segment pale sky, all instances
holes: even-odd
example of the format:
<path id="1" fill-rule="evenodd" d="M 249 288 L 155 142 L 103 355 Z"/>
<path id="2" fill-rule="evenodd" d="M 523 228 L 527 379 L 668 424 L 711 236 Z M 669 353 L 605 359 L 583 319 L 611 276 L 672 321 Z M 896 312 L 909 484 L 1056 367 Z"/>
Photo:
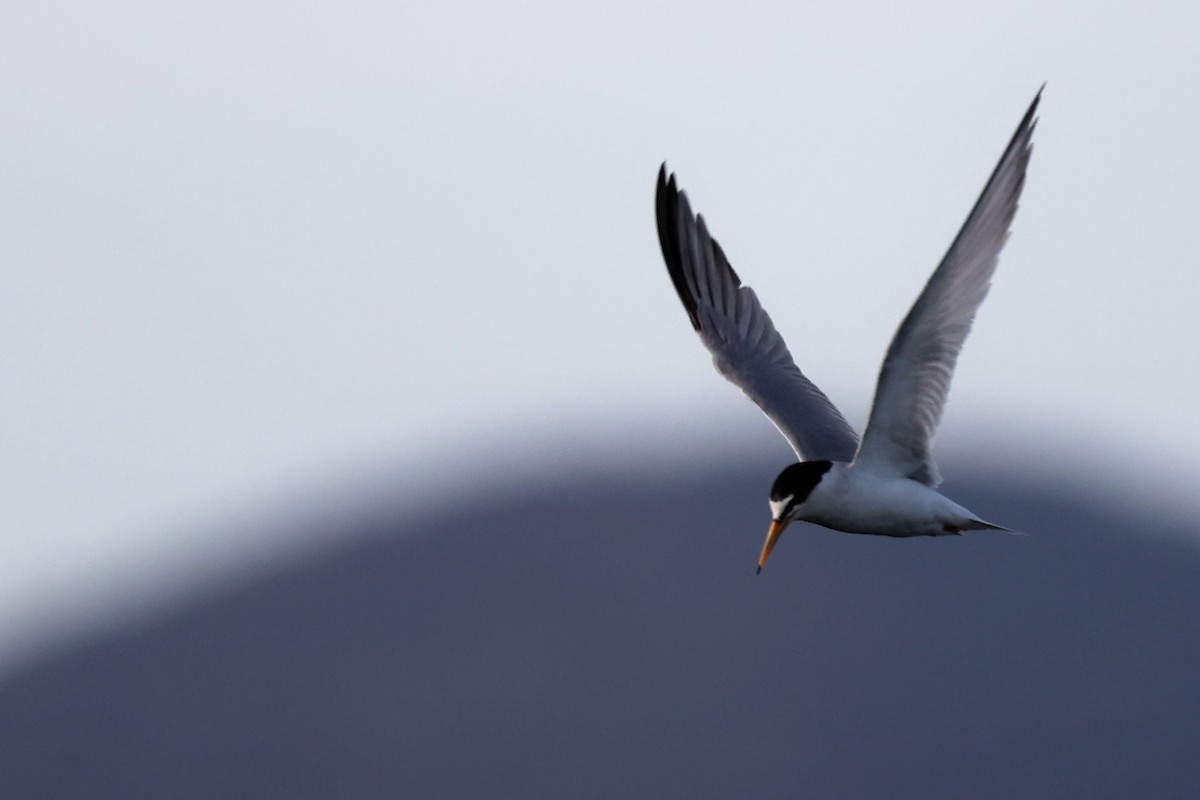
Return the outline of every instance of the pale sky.
<path id="1" fill-rule="evenodd" d="M 702 424 L 755 412 L 713 373 L 676 300 L 658 254 L 652 211 L 655 172 L 666 158 L 746 282 L 754 286 L 801 365 L 860 426 L 889 337 L 953 236 L 1037 88 L 1048 80 L 1024 199 L 994 285 L 960 361 L 940 443 L 993 424 L 1015 435 L 1057 433 L 1100 463 L 1162 477 L 1162 498 L 1190 489 L 1198 465 L 1200 246 L 1200 12 L 1186 4 L 1009 3 L 992 7 L 957 4 L 685 4 L 438 3 L 372 4 L 11 4 L 0 11 L 1 261 L 0 357 L 11 387 L 0 398 L 6 429 L 0 460 L 6 522 L 0 532 L 0 661 L 46 631 L 92 616 L 132 585 L 168 585 L 186 570 L 289 544 L 244 539 L 298 497 L 334 494 L 376 474 L 416 494 L 529 436 L 548 448 L 581 431 L 611 431 L 625 420 L 681 438 L 680 408 Z"/>

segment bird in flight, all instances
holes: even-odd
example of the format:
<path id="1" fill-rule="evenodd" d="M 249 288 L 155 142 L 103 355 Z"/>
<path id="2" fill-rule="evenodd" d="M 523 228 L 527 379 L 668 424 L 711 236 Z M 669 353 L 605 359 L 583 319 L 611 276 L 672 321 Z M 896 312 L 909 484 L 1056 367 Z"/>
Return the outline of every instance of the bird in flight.
<path id="1" fill-rule="evenodd" d="M 695 215 L 664 162 L 657 178 L 656 212 L 659 241 L 669 275 L 696 332 L 712 356 L 717 371 L 741 389 L 778 428 L 801 460 L 781 470 L 770 491 L 771 524 L 757 565 L 760 572 L 789 522 L 800 519 L 842 532 L 902 537 L 951 535 L 970 530 L 1010 530 L 986 521 L 936 491 L 941 479 L 931 454 L 931 441 L 943 411 L 957 358 L 989 286 L 1017 208 L 1032 147 L 1040 89 L 1029 107 L 964 224 L 894 335 L 880 370 L 873 404 L 862 440 L 824 393 L 801 372 L 751 287 L 743 285 L 701 215 Z"/>

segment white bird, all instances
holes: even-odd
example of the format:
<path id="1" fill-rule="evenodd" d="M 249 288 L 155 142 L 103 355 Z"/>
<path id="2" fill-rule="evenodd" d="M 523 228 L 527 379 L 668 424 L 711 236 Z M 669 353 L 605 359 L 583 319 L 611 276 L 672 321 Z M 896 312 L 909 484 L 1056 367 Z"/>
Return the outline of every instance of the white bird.
<path id="1" fill-rule="evenodd" d="M 931 455 L 931 441 L 943 410 L 957 358 L 989 286 L 1016 211 L 1031 153 L 1038 91 L 959 233 L 896 332 L 883 361 L 868 422 L 862 440 L 828 398 L 801 372 L 752 289 L 743 285 L 701 216 L 694 216 L 687 199 L 663 164 L 658 177 L 656 210 L 659 239 L 667 269 L 694 328 L 712 356 L 717 370 L 756 403 L 792 446 L 800 460 L 781 471 L 770 491 L 771 524 L 757 565 L 760 572 L 788 523 L 799 519 L 843 532 L 901 537 L 950 535 L 969 530 L 1010 530 L 986 521 L 936 491 L 941 479 Z"/>

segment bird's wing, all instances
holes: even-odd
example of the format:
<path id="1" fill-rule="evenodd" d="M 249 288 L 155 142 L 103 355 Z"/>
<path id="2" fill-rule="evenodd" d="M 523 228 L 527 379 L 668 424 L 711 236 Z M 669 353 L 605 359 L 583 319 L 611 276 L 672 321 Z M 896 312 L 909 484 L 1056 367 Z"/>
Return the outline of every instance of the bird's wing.
<path id="1" fill-rule="evenodd" d="M 881 367 L 873 405 L 856 462 L 861 468 L 884 474 L 909 477 L 935 487 L 941 480 L 930 453 L 930 443 L 943 411 L 956 362 L 976 312 L 985 297 L 1016 212 L 1032 147 L 1031 142 L 1041 90 L 1039 90 L 959 233 L 897 331 Z"/>
<path id="2" fill-rule="evenodd" d="M 789 442 L 801 460 L 851 461 L 858 447 L 858 436 L 828 398 L 797 368 L 785 344 L 752 290 L 743 284 L 729 264 L 719 244 L 709 234 L 702 216 L 693 216 L 685 194 L 677 189 L 674 175 L 668 177 L 665 163 L 659 173 L 656 200 L 657 226 L 662 253 L 671 278 L 693 326 L 712 355 L 717 370 L 756 403 Z"/>

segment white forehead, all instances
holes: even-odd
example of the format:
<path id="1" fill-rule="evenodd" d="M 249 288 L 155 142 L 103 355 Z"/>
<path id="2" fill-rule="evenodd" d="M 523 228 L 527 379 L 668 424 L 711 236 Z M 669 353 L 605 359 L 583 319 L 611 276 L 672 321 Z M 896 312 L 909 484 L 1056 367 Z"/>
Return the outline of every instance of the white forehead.
<path id="1" fill-rule="evenodd" d="M 792 494 L 776 500 L 769 501 L 772 518 L 774 520 L 781 519 L 785 509 L 792 499 Z"/>

